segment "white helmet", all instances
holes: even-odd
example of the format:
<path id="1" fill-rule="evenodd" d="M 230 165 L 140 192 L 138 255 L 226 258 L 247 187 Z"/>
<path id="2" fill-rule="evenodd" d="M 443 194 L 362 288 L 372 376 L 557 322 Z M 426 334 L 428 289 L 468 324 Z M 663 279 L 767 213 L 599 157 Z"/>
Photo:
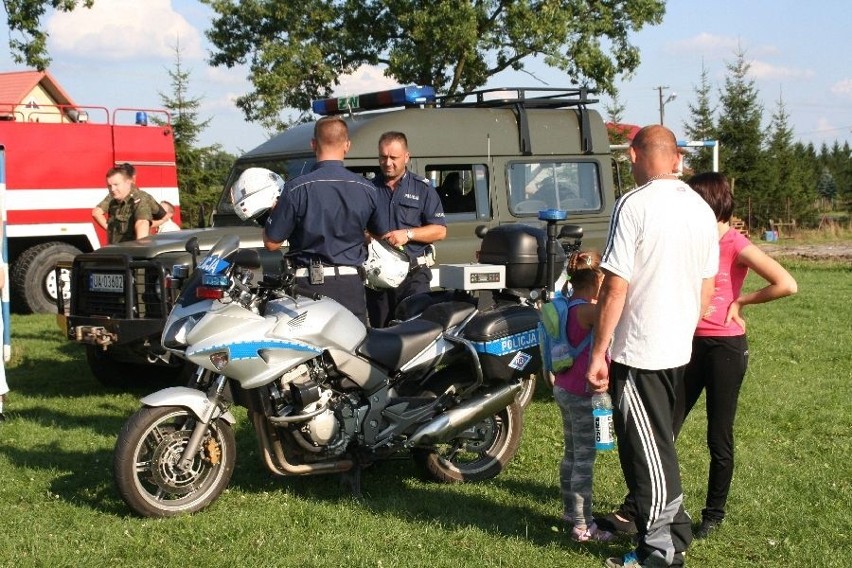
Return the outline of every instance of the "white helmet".
<path id="1" fill-rule="evenodd" d="M 364 265 L 366 272 L 367 285 L 371 288 L 376 289 L 396 288 L 401 284 L 408 274 L 410 267 L 409 257 L 404 252 L 394 247 L 385 240 L 381 239 L 372 239 L 368 246 L 368 257 Z"/>
<path id="2" fill-rule="evenodd" d="M 252 167 L 245 170 L 231 187 L 230 194 L 235 213 L 243 220 L 254 219 L 271 208 L 280 194 L 285 182 L 277 173 L 264 168 Z"/>

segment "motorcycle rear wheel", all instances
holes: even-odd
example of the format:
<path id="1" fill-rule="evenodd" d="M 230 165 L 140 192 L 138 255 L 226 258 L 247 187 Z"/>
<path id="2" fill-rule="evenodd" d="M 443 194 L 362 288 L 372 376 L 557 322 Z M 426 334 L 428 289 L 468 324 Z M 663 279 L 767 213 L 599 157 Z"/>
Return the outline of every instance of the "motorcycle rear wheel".
<path id="1" fill-rule="evenodd" d="M 231 425 L 222 419 L 212 422 L 188 471 L 178 468 L 178 462 L 196 423 L 194 414 L 182 407 L 145 407 L 136 412 L 126 423 L 119 434 L 114 451 L 113 474 L 120 496 L 135 513 L 147 517 L 167 517 L 199 511 L 215 501 L 227 486 L 232 475 L 236 459 L 236 443 Z"/>
<path id="2" fill-rule="evenodd" d="M 530 373 L 522 378 L 522 387 L 516 397 L 516 401 L 522 409 L 526 409 L 527 407 L 532 401 L 535 395 L 538 381 L 539 373 Z"/>
<path id="3" fill-rule="evenodd" d="M 440 444 L 432 448 L 416 448 L 412 450 L 413 459 L 424 471 L 428 478 L 443 483 L 454 483 L 480 481 L 493 478 L 503 471 L 519 449 L 522 426 L 522 410 L 519 404 L 515 402 L 492 416 L 482 421 L 464 432 L 460 436 L 446 444 Z"/>

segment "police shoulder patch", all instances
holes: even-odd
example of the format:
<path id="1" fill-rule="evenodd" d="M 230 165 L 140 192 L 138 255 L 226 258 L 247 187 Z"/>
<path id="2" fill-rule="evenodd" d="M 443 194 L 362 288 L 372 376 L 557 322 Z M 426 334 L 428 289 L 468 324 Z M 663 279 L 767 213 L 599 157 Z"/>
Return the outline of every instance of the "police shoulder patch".
<path id="1" fill-rule="evenodd" d="M 412 178 L 415 182 L 419 182 L 427 185 L 431 187 L 433 183 L 429 179 L 419 175 L 412 172 L 409 172 Z"/>

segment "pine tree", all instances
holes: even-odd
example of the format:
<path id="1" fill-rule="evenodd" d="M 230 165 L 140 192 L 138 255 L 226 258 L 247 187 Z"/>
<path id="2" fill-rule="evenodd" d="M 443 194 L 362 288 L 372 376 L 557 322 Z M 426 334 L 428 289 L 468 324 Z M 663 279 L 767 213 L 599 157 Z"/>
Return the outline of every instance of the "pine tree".
<path id="1" fill-rule="evenodd" d="M 779 97 L 776 110 L 772 117 L 767 138 L 768 142 L 766 152 L 767 162 L 766 189 L 763 195 L 768 200 L 767 213 L 771 218 L 788 222 L 794 220 L 801 225 L 811 225 L 816 216 L 816 212 L 814 208 L 815 194 L 807 188 L 804 179 L 804 169 L 796 157 L 793 142 L 793 132 L 789 124 L 789 117 L 783 99 Z"/>
<path id="2" fill-rule="evenodd" d="M 761 123 L 763 109 L 758 100 L 758 92 L 753 81 L 747 77 L 750 67 L 742 50 L 737 49 L 735 62 L 726 65 L 729 74 L 726 78 L 724 88 L 720 90 L 720 114 L 717 131 L 720 144 L 721 159 L 726 173 L 731 181 L 737 203 L 736 216 L 746 219 L 750 228 L 768 226 L 770 202 L 766 195 L 766 174 L 762 148 L 763 138 Z"/>
<path id="3" fill-rule="evenodd" d="M 189 95 L 189 81 L 191 72 L 183 68 L 179 44 L 175 48 L 175 63 L 173 69 L 169 70 L 172 90 L 171 95 L 159 93 L 163 106 L 171 112 L 174 135 L 179 189 L 181 193 L 181 207 L 182 227 L 187 228 L 201 226 L 204 221 L 200 213 L 202 206 L 207 211 L 213 210 L 219 198 L 227 172 L 234 157 L 224 161 L 220 155 L 224 153 L 219 145 L 204 147 L 197 147 L 199 134 L 210 124 L 212 119 L 200 120 L 198 111 L 202 100 L 199 96 L 194 98 Z"/>
<path id="4" fill-rule="evenodd" d="M 833 207 L 848 212 L 851 204 L 849 200 L 852 199 L 852 151 L 848 141 L 841 146 L 839 142 L 835 141 L 831 148 L 830 155 L 827 162 L 827 165 L 831 171 L 836 185 L 836 199 Z"/>
<path id="5" fill-rule="evenodd" d="M 627 130 L 623 125 L 623 118 L 626 107 L 617 96 L 619 91 L 615 90 L 610 104 L 604 106 L 607 113 L 609 144 L 614 145 L 621 145 L 629 143 Z M 616 197 L 618 197 L 636 185 L 632 175 L 627 150 L 618 150 L 613 152 L 613 177 L 616 183 Z"/>
<path id="6" fill-rule="evenodd" d="M 710 94 L 711 88 L 708 71 L 702 64 L 701 82 L 695 89 L 697 100 L 696 105 L 688 104 L 692 119 L 692 123 L 685 122 L 683 126 L 689 140 L 711 140 L 716 139 L 717 135 L 713 117 L 717 108 L 711 106 Z M 713 167 L 713 148 L 698 148 L 688 156 L 686 161 L 692 172 L 697 173 L 712 171 Z"/>

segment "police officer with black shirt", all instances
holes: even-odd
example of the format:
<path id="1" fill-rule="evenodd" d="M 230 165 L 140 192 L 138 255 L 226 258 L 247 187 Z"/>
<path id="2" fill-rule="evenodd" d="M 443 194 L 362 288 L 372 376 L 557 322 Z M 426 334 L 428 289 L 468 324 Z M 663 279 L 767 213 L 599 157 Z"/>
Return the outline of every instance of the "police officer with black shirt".
<path id="1" fill-rule="evenodd" d="M 404 299 L 415 294 L 429 291 L 431 278 L 428 249 L 431 244 L 446 237 L 447 230 L 443 207 L 437 192 L 428 180 L 407 170 L 410 157 L 406 135 L 402 132 L 390 131 L 381 135 L 378 144 L 381 173 L 374 181 L 378 189 L 382 216 L 388 227 L 393 229 L 386 233 L 374 233 L 394 246 L 403 248 L 411 260 L 411 269 L 407 277 L 398 288 L 376 290 L 367 288 L 367 304 L 370 322 L 373 327 L 385 327 L 393 315 L 397 305 Z"/>
<path id="2" fill-rule="evenodd" d="M 365 231 L 382 235 L 388 228 L 379 214 L 377 189 L 367 179 L 344 168 L 343 160 L 350 147 L 347 125 L 341 117 L 324 117 L 316 122 L 312 142 L 317 161 L 312 171 L 287 182 L 266 223 L 263 237 L 266 248 L 273 251 L 279 249 L 286 239 L 289 243 L 289 250 L 295 261 L 297 282 L 301 286 L 334 299 L 351 311 L 366 324 L 366 303 L 363 282 L 363 264 L 366 260 Z"/>

